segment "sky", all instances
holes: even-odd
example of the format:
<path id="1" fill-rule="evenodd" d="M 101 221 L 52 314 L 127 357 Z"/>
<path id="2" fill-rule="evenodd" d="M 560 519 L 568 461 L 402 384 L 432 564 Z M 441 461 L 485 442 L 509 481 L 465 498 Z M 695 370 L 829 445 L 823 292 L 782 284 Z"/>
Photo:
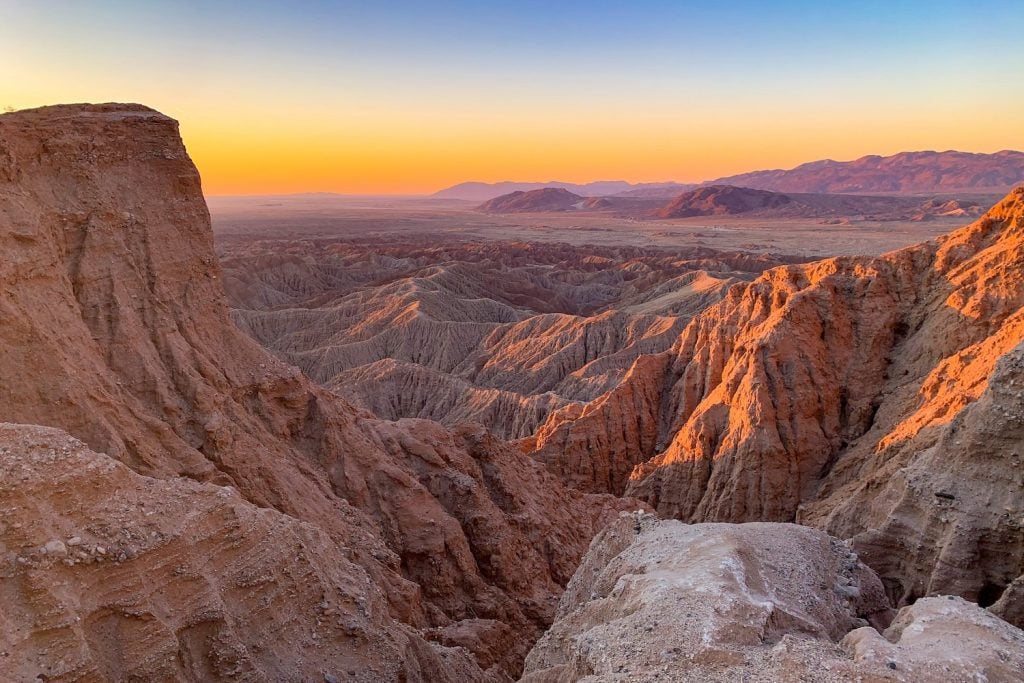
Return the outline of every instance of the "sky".
<path id="1" fill-rule="evenodd" d="M 697 2 L 671 1 L 335 2 L 193 2 L 0 0 L 0 108 L 18 109 L 56 103 L 124 101 L 144 103 L 176 118 L 209 195 L 328 191 L 361 194 L 430 192 L 461 181 L 703 180 L 761 168 L 785 168 L 820 158 L 845 159 L 923 149 L 987 152 L 1024 147 L 1024 1 L 1013 0 Z"/>

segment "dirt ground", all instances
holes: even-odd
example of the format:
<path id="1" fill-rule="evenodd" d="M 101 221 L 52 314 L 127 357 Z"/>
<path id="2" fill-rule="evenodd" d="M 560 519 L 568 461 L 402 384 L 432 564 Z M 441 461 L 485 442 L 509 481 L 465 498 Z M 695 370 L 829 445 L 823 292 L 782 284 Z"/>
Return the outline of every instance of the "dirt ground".
<path id="1" fill-rule="evenodd" d="M 921 222 L 899 221 L 857 221 L 841 224 L 825 224 L 818 219 L 772 219 L 719 216 L 663 220 L 628 219 L 597 212 L 549 213 L 490 215 L 475 211 L 473 202 L 415 197 L 357 197 L 330 195 L 296 195 L 279 197 L 207 197 L 217 237 L 313 238 L 338 237 L 377 239 L 390 234 L 436 236 L 438 242 L 488 239 L 618 246 L 667 247 L 704 246 L 722 250 L 803 255 L 816 258 L 837 255 L 875 255 L 933 238 L 971 221 L 962 217 L 940 218 Z"/>

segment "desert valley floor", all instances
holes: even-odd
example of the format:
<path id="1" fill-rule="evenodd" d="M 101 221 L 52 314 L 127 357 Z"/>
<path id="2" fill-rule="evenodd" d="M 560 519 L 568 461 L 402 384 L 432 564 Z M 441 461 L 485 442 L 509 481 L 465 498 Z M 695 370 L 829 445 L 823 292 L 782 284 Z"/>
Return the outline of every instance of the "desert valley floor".
<path id="1" fill-rule="evenodd" d="M 810 260 L 842 255 L 874 255 L 939 236 L 965 224 L 963 216 L 938 216 L 925 220 L 853 218 L 841 216 L 831 223 L 819 217 L 718 215 L 668 219 L 625 216 L 592 211 L 491 214 L 477 210 L 478 202 L 437 198 L 351 197 L 313 194 L 272 197 L 210 197 L 208 201 L 218 242 L 224 244 L 236 239 L 337 239 L 363 241 L 402 238 L 437 245 L 485 240 L 564 244 L 578 246 L 619 246 L 672 249 L 703 247 L 728 252 L 798 254 Z M 1001 199 L 1003 195 L 975 191 L 961 193 L 986 207 Z"/>

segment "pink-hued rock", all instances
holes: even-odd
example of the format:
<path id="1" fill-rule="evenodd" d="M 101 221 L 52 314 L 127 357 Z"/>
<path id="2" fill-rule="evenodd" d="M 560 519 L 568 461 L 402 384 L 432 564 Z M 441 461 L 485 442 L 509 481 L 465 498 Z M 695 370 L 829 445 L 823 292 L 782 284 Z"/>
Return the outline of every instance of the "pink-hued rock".
<path id="1" fill-rule="evenodd" d="M 1007 588 L 1024 573 L 1019 521 L 1024 511 L 1019 465 L 1017 379 L 994 371 L 1000 358 L 1013 365 L 1024 327 L 1024 188 L 1011 193 L 978 221 L 939 240 L 872 258 L 843 258 L 772 269 L 750 284 L 733 287 L 723 301 L 693 318 L 670 351 L 637 360 L 626 381 L 590 403 L 552 413 L 531 442 L 531 452 L 569 482 L 586 490 L 621 491 L 649 502 L 661 514 L 690 521 L 803 521 L 845 538 L 855 537 L 866 561 L 878 570 L 894 598 L 903 604 L 923 595 L 950 592 L 987 603 L 1006 597 L 1005 613 L 1020 622 L 1020 590 Z M 988 425 L 971 446 L 955 433 L 978 404 Z M 995 386 L 987 403 L 978 399 Z"/>
<path id="2" fill-rule="evenodd" d="M 538 464 L 477 429 L 448 432 L 432 422 L 384 422 L 308 381 L 296 368 L 277 360 L 236 329 L 229 318 L 198 173 L 185 151 L 174 120 L 138 105 L 70 105 L 0 115 L 0 319 L 0 412 L 7 421 L 56 427 L 148 478 L 177 482 L 179 477 L 235 489 L 249 507 L 271 510 L 286 524 L 302 524 L 321 561 L 346 547 L 343 559 L 364 573 L 384 602 L 374 627 L 393 645 L 380 664 L 398 672 L 408 659 L 436 680 L 506 680 L 515 676 L 525 651 L 550 621 L 558 595 L 594 533 L 611 511 L 636 507 L 637 503 L 568 491 Z M 6 595 L 29 604 L 13 637 L 21 650 L 42 652 L 38 673 L 60 669 L 66 648 L 47 646 L 50 630 L 31 612 L 50 603 L 35 602 L 12 553 L 1 553 Z M 189 675 L 199 676 L 219 656 L 212 650 L 191 651 L 188 642 L 156 639 L 104 664 L 107 677 L 119 678 L 174 649 Z M 86 619 L 104 609 L 120 610 L 144 600 L 145 585 L 133 584 L 78 613 L 72 600 L 63 614 Z M 297 675 L 334 643 L 310 640 L 275 670 Z M 428 640 L 457 632 L 459 642 L 475 642 L 482 659 L 450 658 Z M 105 523 L 101 507 L 78 518 L 72 508 L 46 523 L 85 527 Z M 174 590 L 161 598 L 173 612 L 186 600 L 207 600 Z M 16 481 L 5 493 L 4 503 L 26 495 Z M 86 590 L 80 574 L 68 574 L 69 591 Z M 34 524 L 36 512 L 20 509 L 11 519 Z M 246 590 L 226 591 L 218 601 L 245 600 Z M 83 647 L 92 635 L 72 628 L 70 638 Z M 226 649 L 246 645 L 226 633 Z M 311 596 L 296 596 L 296 609 L 304 609 Z M 233 543 L 236 532 L 225 533 L 222 543 Z"/>

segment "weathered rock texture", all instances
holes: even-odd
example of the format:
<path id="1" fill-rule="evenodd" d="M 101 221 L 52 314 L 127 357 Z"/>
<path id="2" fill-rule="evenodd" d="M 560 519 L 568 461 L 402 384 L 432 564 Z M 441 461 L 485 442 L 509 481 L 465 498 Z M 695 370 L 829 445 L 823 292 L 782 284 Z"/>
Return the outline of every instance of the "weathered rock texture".
<path id="1" fill-rule="evenodd" d="M 1006 615 L 1020 615 L 1019 577 L 1024 573 L 1019 418 L 1015 352 L 1004 361 L 1008 368 L 993 375 L 997 361 L 1024 340 L 1024 190 L 1016 190 L 975 223 L 939 240 L 872 258 L 843 258 L 770 270 L 749 285 L 733 287 L 722 301 L 694 318 L 669 352 L 638 358 L 621 384 L 585 406 L 570 405 L 556 412 L 522 445 L 572 484 L 585 490 L 625 492 L 648 501 L 662 514 L 692 521 L 802 520 L 856 541 L 868 564 L 878 569 L 894 597 L 904 603 L 926 594 L 953 592 L 984 603 L 997 602 Z"/>
<path id="2" fill-rule="evenodd" d="M 111 457 L 94 452 L 57 429 L 22 425 L 0 425 L 0 500 L 3 512 L 0 545 L 3 549 L 0 677 L 6 681 L 323 680 L 325 674 L 344 680 L 415 680 L 480 678 L 480 671 L 468 651 L 425 642 L 413 628 L 396 624 L 389 612 L 388 597 L 354 557 L 365 550 L 366 539 L 348 538 L 343 545 L 316 526 L 246 501 L 232 488 L 181 478 L 160 479 L 141 476 Z"/>
<path id="3" fill-rule="evenodd" d="M 366 599 L 377 602 L 353 648 L 375 648 L 381 676 L 411 680 L 505 680 L 515 676 L 528 646 L 549 623 L 557 597 L 606 512 L 630 503 L 568 492 L 549 474 L 479 429 L 448 432 L 432 422 L 383 422 L 307 381 L 297 369 L 278 361 L 237 330 L 229 319 L 198 174 L 181 143 L 174 120 L 135 105 L 58 106 L 0 116 L 0 375 L 0 412 L 7 421 L 56 427 L 127 466 L 137 475 L 54 435 L 54 445 L 9 428 L 3 467 L 19 473 L 22 462 L 39 462 L 40 474 L 4 480 L 0 505 L 5 511 L 0 588 L 6 605 L 21 605 L 17 620 L 3 616 L 0 668 L 89 680 L 89 666 L 111 678 L 163 679 L 175 656 L 183 672 L 230 671 L 237 659 L 239 680 L 275 680 L 308 674 L 319 659 L 346 665 L 334 635 L 320 639 L 309 626 L 308 605 L 342 598 L 334 581 L 370 583 Z M 120 564 L 68 568 L 61 564 L 16 561 L 50 534 L 116 545 L 107 535 L 134 539 L 142 531 L 163 534 L 167 541 L 139 539 Z M 252 561 L 259 577 L 265 567 L 295 599 L 275 615 L 281 628 L 243 634 L 235 621 L 265 589 L 236 578 L 233 556 L 280 543 Z M 142 502 L 144 489 L 181 518 L 158 521 L 130 515 L 120 530 L 120 496 Z M 34 502 L 49 475 L 66 481 L 60 490 L 83 499 L 81 509 L 51 495 Z M 108 470 L 124 487 L 91 491 L 95 479 L 72 463 Z M 283 648 L 265 641 L 305 633 L 301 646 Z M 191 581 L 210 554 L 224 562 Z M 118 650 L 126 629 L 143 640 Z M 230 486 L 239 494 L 217 499 L 217 486 Z M 307 545 L 309 557 L 296 552 L 297 538 Z M 269 669 L 270 652 L 285 658 Z M 436 643 L 468 648 L 455 654 Z M 189 623 L 165 616 L 180 611 Z"/>
<path id="4" fill-rule="evenodd" d="M 772 257 L 722 253 L 698 247 L 673 252 L 627 248 L 576 248 L 558 244 L 476 243 L 435 245 L 434 241 L 266 240 L 224 237 L 219 246 L 235 322 L 249 335 L 320 383 L 380 416 L 429 418 L 451 425 L 478 421 L 503 438 L 527 437 L 556 410 L 570 404 L 590 401 L 619 383 L 637 356 L 668 350 L 690 317 L 721 298 L 730 285 L 751 278 L 781 261 Z"/>
<path id="5" fill-rule="evenodd" d="M 817 530 L 790 524 L 766 523 L 685 525 L 676 521 L 658 521 L 651 515 L 625 514 L 597 537 L 562 598 L 555 623 L 529 655 L 523 680 L 532 683 L 586 681 L 975 681 L 1019 681 L 1024 669 L 1024 632 L 959 598 L 928 598 L 900 611 L 894 622 L 880 581 L 846 544 Z"/>

